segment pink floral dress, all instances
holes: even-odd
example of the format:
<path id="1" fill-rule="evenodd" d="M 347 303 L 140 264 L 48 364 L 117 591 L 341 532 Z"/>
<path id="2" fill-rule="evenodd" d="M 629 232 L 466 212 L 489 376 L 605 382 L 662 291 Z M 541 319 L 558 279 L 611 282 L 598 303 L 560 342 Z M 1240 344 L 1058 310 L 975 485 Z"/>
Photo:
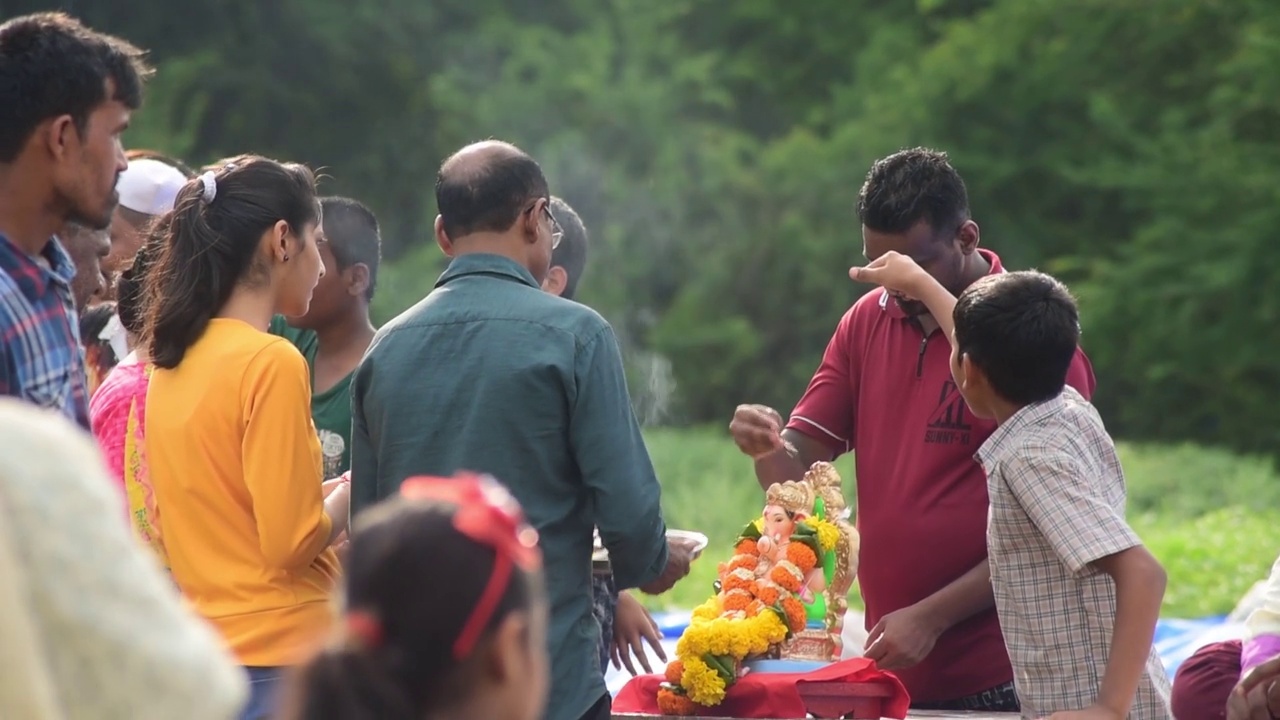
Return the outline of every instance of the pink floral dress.
<path id="1" fill-rule="evenodd" d="M 91 429 L 104 456 L 110 473 L 122 492 L 130 522 L 139 538 L 150 547 L 167 568 L 167 562 L 160 531 L 159 512 L 148 474 L 144 446 L 146 396 L 153 366 L 128 357 L 108 374 L 92 397 L 90 403 L 90 417 Z"/>

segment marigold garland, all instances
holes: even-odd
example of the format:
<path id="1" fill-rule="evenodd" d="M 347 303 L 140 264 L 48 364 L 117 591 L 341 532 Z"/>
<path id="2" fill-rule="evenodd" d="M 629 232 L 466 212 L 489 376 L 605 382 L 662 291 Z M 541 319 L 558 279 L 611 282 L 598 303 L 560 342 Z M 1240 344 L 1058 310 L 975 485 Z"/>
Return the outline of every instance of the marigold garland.
<path id="1" fill-rule="evenodd" d="M 701 605 L 694 609 L 692 615 L 692 620 L 694 621 L 714 619 L 722 614 L 723 608 L 719 596 L 715 595 Z"/>
<path id="2" fill-rule="evenodd" d="M 755 599 L 747 590 L 741 589 L 734 589 L 726 592 L 723 603 L 724 609 L 730 611 L 746 611 L 747 609 Z"/>
<path id="3" fill-rule="evenodd" d="M 689 697 L 670 688 L 662 687 L 658 693 L 658 706 L 663 715 L 674 716 L 695 716 L 698 711 L 698 705 L 692 701 Z"/>
<path id="4" fill-rule="evenodd" d="M 800 572 L 799 568 L 789 561 L 783 560 L 776 565 L 770 570 L 769 579 L 785 590 L 794 593 L 799 592 L 804 579 L 804 573 Z"/>
<path id="5" fill-rule="evenodd" d="M 801 572 L 806 574 L 817 565 L 817 558 L 812 549 L 806 545 L 799 543 L 791 543 L 787 545 L 786 554 L 788 560 L 800 569 Z"/>
<path id="6" fill-rule="evenodd" d="M 693 610 L 691 623 L 677 642 L 676 658 L 665 670 L 666 681 L 658 693 L 659 707 L 665 714 L 695 716 L 696 706 L 712 707 L 721 703 L 729 687 L 736 682 L 741 664 L 747 658 L 764 655 L 795 633 L 803 631 L 807 622 L 805 607 L 798 597 L 806 573 L 817 566 L 818 558 L 813 548 L 821 536 L 821 531 L 805 527 L 799 540 L 787 544 L 786 557 L 770 569 L 767 577 L 757 578 L 755 574 L 761 560 L 756 540 L 746 535 L 760 530 L 760 521 L 748 525 L 736 548 L 737 554 L 722 568 L 720 592 Z"/>
<path id="7" fill-rule="evenodd" d="M 754 573 L 750 570 L 743 568 L 737 568 L 727 573 L 723 580 L 722 591 L 727 592 L 736 589 L 740 589 L 748 592 L 752 582 L 754 582 Z"/>
<path id="8" fill-rule="evenodd" d="M 766 605 L 772 606 L 777 603 L 780 596 L 781 588 L 775 583 L 767 579 L 756 580 L 751 589 L 752 594 Z"/>
<path id="9" fill-rule="evenodd" d="M 796 633 L 801 632 L 806 627 L 807 621 L 807 616 L 805 607 L 798 599 L 792 596 L 789 596 L 782 599 L 780 604 L 787 617 L 787 622 L 791 632 Z"/>
<path id="10" fill-rule="evenodd" d="M 727 566 L 727 570 L 746 569 L 744 570 L 754 571 L 758 565 L 759 559 L 756 555 L 741 553 L 733 556 L 730 560 Z"/>

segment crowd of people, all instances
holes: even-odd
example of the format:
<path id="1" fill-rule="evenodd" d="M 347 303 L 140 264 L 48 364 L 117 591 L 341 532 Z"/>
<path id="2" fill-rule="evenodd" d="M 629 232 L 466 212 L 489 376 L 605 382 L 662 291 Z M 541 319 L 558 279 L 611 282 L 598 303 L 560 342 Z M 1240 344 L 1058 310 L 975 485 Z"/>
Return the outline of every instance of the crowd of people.
<path id="1" fill-rule="evenodd" d="M 0 716 L 29 718 L 293 719 L 475 717 L 521 720 L 597 720 L 611 717 L 606 665 L 652 668 L 645 645 L 663 661 L 658 629 L 632 590 L 662 594 L 687 575 L 697 548 L 667 534 L 658 482 L 630 402 L 619 343 L 607 321 L 573 298 L 586 266 L 588 230 L 527 153 L 503 141 L 475 142 L 444 160 L 437 175 L 435 238 L 450 264 L 423 300 L 379 329 L 369 317 L 381 259 L 378 218 L 358 199 L 322 196 L 310 168 L 246 153 L 195 170 L 159 152 L 123 149 L 123 137 L 152 70 L 138 47 L 49 12 L 0 24 L 0 396 L 0 438 L 8 459 L 0 473 L 0 656 Z M 865 655 L 901 677 L 916 707 L 1073 718 L 1275 718 L 1280 710 L 1280 591 L 1271 591 L 1246 641 L 1204 649 L 1170 685 L 1151 643 L 1166 577 L 1124 519 L 1124 477 L 1112 442 L 1088 400 L 1095 388 L 1073 298 L 1060 282 L 1037 272 L 1008 272 L 980 243 L 963 182 L 943 153 L 915 148 L 876 162 L 856 206 L 867 264 L 849 271 L 853 280 L 878 285 L 843 316 L 808 388 L 787 419 L 768 406 L 740 405 L 729 428 L 763 486 L 798 477 L 812 464 L 856 450 L 860 575 L 869 632 Z M 594 537 L 608 550 L 608 571 L 593 571 Z"/>

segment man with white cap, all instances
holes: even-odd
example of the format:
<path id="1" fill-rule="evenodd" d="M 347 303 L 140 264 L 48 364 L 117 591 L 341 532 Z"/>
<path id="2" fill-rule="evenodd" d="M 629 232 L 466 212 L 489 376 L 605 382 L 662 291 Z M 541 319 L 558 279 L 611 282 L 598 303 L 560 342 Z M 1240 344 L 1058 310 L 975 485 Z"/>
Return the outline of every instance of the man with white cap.
<path id="1" fill-rule="evenodd" d="M 120 175 L 116 187 L 120 199 L 111 221 L 111 251 L 102 263 L 104 271 L 109 279 L 130 265 L 145 239 L 144 232 L 153 219 L 172 211 L 177 193 L 190 178 L 176 163 L 158 154 L 146 151 L 132 151 L 127 154 L 129 165 Z"/>

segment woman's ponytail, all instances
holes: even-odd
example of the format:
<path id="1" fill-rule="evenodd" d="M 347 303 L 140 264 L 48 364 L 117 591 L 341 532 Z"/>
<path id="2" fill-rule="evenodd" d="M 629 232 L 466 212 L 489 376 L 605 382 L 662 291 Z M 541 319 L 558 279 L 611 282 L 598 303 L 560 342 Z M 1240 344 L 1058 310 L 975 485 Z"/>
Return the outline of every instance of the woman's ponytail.
<path id="1" fill-rule="evenodd" d="M 168 216 L 158 255 L 147 281 L 145 337 L 153 363 L 166 370 L 176 367 L 230 298 L 235 286 L 264 280 L 267 272 L 259 253 L 262 235 L 282 219 L 300 234 L 305 224 L 319 222 L 314 175 L 305 166 L 281 163 L 256 156 L 235 158 L 189 181 L 178 194 L 174 211 Z"/>

